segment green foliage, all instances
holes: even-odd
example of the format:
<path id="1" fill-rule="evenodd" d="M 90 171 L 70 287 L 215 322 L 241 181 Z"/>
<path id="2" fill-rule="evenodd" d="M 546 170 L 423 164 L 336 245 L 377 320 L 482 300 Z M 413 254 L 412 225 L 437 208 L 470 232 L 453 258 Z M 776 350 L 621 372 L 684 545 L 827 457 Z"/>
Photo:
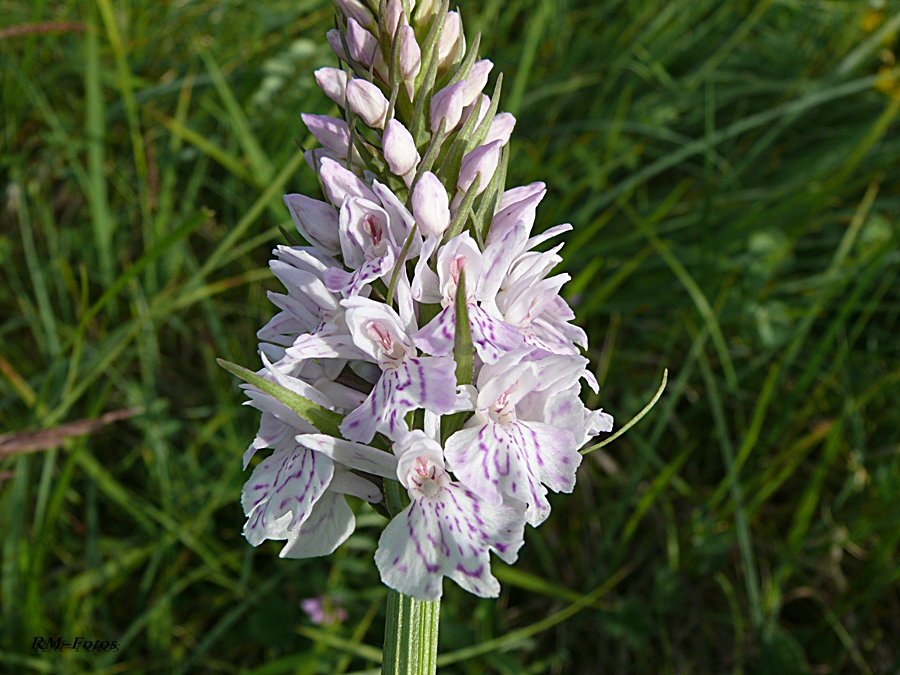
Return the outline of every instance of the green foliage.
<path id="1" fill-rule="evenodd" d="M 446 584 L 438 662 L 445 673 L 897 672 L 900 623 L 897 612 L 900 480 L 898 219 L 900 79 L 894 66 L 900 1 L 530 0 L 461 2 L 470 45 L 481 30 L 481 51 L 507 79 L 499 107 L 519 117 L 505 169 L 507 187 L 542 179 L 548 186 L 535 229 L 573 222 L 564 255 L 568 297 L 591 341 L 589 355 L 602 391 L 587 401 L 614 414 L 619 428 L 647 405 L 667 368 L 671 379 L 656 406 L 625 435 L 585 456 L 574 495 L 555 496 L 550 520 L 529 532 L 517 566 L 495 565 L 504 588 L 500 601 L 482 601 Z M 371 558 L 385 518 L 357 502 L 358 530 L 329 560 L 280 561 L 276 542 L 252 549 L 240 535 L 241 454 L 253 438 L 259 414 L 245 407 L 237 381 L 215 365 L 215 357 L 256 364 L 256 331 L 275 312 L 265 293 L 279 288 L 266 267 L 270 250 L 292 226 L 279 194 L 319 190 L 294 141 L 313 146 L 298 114 L 334 111 L 311 77 L 315 68 L 336 63 L 323 41 L 334 10 L 325 0 L 28 2 L 7 0 L 0 21 L 2 123 L 0 243 L 0 433 L 51 428 L 116 409 L 142 407 L 144 413 L 87 437 L 61 439 L 57 449 L 0 458 L 0 671 L 52 673 L 337 673 L 377 668 L 386 594 Z M 34 652 L 29 647 L 35 635 L 119 641 L 119 652 Z M 297 603 L 322 594 L 340 602 L 349 616 L 342 624 L 313 628 Z M 471 206 L 478 231 L 493 197 L 485 198 Z"/>

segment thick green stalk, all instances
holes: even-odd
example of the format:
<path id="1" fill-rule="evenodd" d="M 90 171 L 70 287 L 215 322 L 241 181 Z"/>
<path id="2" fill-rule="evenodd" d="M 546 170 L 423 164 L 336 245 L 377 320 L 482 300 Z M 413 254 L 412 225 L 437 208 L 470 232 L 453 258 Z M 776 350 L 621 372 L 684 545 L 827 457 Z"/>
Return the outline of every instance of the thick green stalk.
<path id="1" fill-rule="evenodd" d="M 382 675 L 435 675 L 437 666 L 437 643 L 439 623 L 440 601 L 431 602 L 417 600 L 389 588 L 387 603 L 387 611 L 382 669 Z"/>

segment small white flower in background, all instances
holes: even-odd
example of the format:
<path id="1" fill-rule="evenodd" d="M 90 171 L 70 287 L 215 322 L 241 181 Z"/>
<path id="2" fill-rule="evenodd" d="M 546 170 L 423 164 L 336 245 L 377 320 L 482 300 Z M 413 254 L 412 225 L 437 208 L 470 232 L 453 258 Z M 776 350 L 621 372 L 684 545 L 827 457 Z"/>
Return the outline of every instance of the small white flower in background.
<path id="1" fill-rule="evenodd" d="M 353 532 L 356 521 L 345 495 L 368 501 L 392 518 L 380 538 L 374 558 L 385 584 L 419 600 L 439 600 L 445 575 L 476 596 L 496 597 L 500 585 L 490 572 L 490 552 L 513 564 L 522 545 L 525 525 L 538 526 L 550 513 L 547 491 L 572 492 L 581 456 L 578 450 L 594 436 L 613 429 L 610 415 L 585 408 L 580 397 L 582 382 L 597 392 L 597 384 L 581 352 L 588 340 L 559 291 L 570 276 L 552 275 L 562 243 L 544 252 L 536 247 L 572 228 L 561 224 L 533 237 L 536 208 L 546 192 L 542 182 L 503 191 L 513 115 L 497 111 L 497 98 L 483 92 L 494 64 L 468 53 L 460 15 L 443 2 L 409 2 L 410 17 L 399 0 L 384 3 L 386 15 L 378 18 L 360 0 L 338 0 L 338 27 L 326 36 L 342 66 L 316 70 L 316 80 L 342 117 L 303 114 L 301 118 L 321 146 L 305 153 L 322 186 L 326 201 L 292 193 L 284 198 L 298 232 L 312 246 L 278 246 L 270 266 L 287 291 L 268 295 L 280 311 L 258 333 L 263 366 L 257 385 L 244 385 L 250 404 L 262 412 L 259 431 L 244 456 L 245 469 L 258 451 L 273 450 L 256 465 L 242 495 L 247 540 L 255 547 L 266 539 L 287 540 L 280 556 L 300 558 L 331 554 Z M 344 620 L 344 610 L 321 597 L 304 600 L 302 606 L 316 624 Z M 312 423 L 290 395 L 302 397 L 336 421 L 328 434 Z M 417 41 L 436 28 L 442 22 L 440 37 L 428 51 Z"/>

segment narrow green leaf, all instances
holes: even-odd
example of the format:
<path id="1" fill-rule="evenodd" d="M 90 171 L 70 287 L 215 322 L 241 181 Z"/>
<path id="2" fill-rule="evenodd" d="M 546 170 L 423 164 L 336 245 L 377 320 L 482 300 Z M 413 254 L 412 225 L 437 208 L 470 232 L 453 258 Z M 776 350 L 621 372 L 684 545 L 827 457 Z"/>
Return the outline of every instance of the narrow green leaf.
<path id="1" fill-rule="evenodd" d="M 762 630 L 764 617 L 762 602 L 760 594 L 755 555 L 744 503 L 743 488 L 737 473 L 729 485 L 735 514 L 735 527 L 742 561 L 751 619 L 756 630 Z M 726 422 L 722 400 L 706 355 L 701 351 L 698 357 L 699 366 L 706 386 L 715 429 L 719 442 L 726 469 L 730 474 L 734 465 L 734 454 Z"/>
<path id="2" fill-rule="evenodd" d="M 486 238 L 497 206 L 504 190 L 509 158 L 509 145 L 502 147 L 500 163 L 482 197 L 480 206 L 473 217 L 473 228 L 476 234 L 476 239 L 482 244 Z"/>
<path id="3" fill-rule="evenodd" d="M 409 128 L 417 147 L 421 147 L 428 139 L 430 120 L 430 105 L 437 73 L 439 57 L 438 53 L 440 36 L 450 0 L 442 0 L 441 7 L 433 20 L 431 28 L 422 46 L 423 61 L 415 81 L 415 100 L 413 108 L 413 113 Z"/>
<path id="4" fill-rule="evenodd" d="M 296 632 L 302 636 L 321 644 L 329 646 L 346 653 L 351 654 L 368 661 L 382 662 L 382 651 L 369 645 L 355 643 L 352 641 L 321 629 L 301 625 L 296 627 Z"/>
<path id="5" fill-rule="evenodd" d="M 232 174 L 251 185 L 262 189 L 266 183 L 259 176 L 255 176 L 242 165 L 239 159 L 233 156 L 205 137 L 186 126 L 177 120 L 155 112 L 151 110 L 150 114 L 171 132 L 173 136 L 193 145 L 196 149 L 213 159 L 220 164 Z"/>
<path id="6" fill-rule="evenodd" d="M 454 140 L 446 154 L 436 174 L 448 192 L 452 192 L 453 188 L 458 180 L 461 163 L 469 145 L 468 140 L 471 135 L 477 121 L 482 104 L 482 100 L 479 96 L 475 102 L 475 107 L 463 126 L 458 132 Z"/>
<path id="7" fill-rule="evenodd" d="M 489 107 L 481 122 L 475 131 L 469 139 L 466 151 L 467 152 L 482 144 L 488 133 L 494 117 L 499 106 L 500 95 L 502 90 L 503 74 L 499 73 L 496 80 Z"/>
<path id="8" fill-rule="evenodd" d="M 428 148 L 420 161 L 413 180 L 410 186 L 407 202 L 407 207 L 411 203 L 412 193 L 415 186 L 426 171 L 430 171 L 434 162 L 437 158 L 442 145 L 441 140 L 443 137 L 446 125 L 446 119 L 442 119 L 437 131 L 432 137 Z"/>
<path id="9" fill-rule="evenodd" d="M 457 384 L 464 385 L 473 383 L 474 349 L 472 341 L 470 324 L 468 315 L 466 290 L 465 269 L 460 270 L 459 279 L 455 301 L 456 321 L 455 329 L 454 358 L 456 362 L 456 374 Z"/>
<path id="10" fill-rule="evenodd" d="M 647 512 L 660 496 L 699 444 L 695 442 L 691 446 L 684 449 L 658 474 L 647 491 L 642 495 L 634 512 L 627 522 L 623 530 L 622 537 L 623 542 L 629 541 Z"/>
<path id="11" fill-rule="evenodd" d="M 414 223 L 398 257 L 391 275 L 390 284 L 386 298 L 386 303 L 390 306 L 392 303 L 395 290 L 400 271 L 405 263 L 408 253 L 417 231 L 417 225 Z"/>
<path id="12" fill-rule="evenodd" d="M 101 270 L 105 285 L 112 283 L 114 272 L 114 258 L 112 248 L 112 241 L 115 223 L 109 207 L 107 185 L 105 172 L 104 139 L 106 124 L 106 110 L 101 88 L 101 66 L 99 50 L 99 38 L 96 26 L 92 22 L 85 34 L 85 68 L 84 72 L 85 94 L 85 128 L 87 151 L 87 167 L 89 183 L 88 201 Z M 94 12 L 91 8 L 91 18 L 94 19 Z"/>
<path id="13" fill-rule="evenodd" d="M 246 155 L 252 170 L 259 184 L 266 184 L 274 174 L 274 167 L 251 130 L 249 121 L 242 107 L 235 97 L 224 75 L 209 50 L 204 47 L 198 50 L 216 89 L 228 112 L 230 124 L 240 145 Z"/>
<path id="14" fill-rule="evenodd" d="M 315 427 L 321 432 L 342 439 L 339 429 L 343 416 L 335 412 L 331 411 L 280 385 L 267 379 L 248 369 L 220 358 L 216 361 L 221 367 L 264 392 L 287 406 Z"/>
<path id="15" fill-rule="evenodd" d="M 580 451 L 584 455 L 601 448 L 619 438 L 636 424 L 653 408 L 660 398 L 666 386 L 668 375 L 668 369 L 664 369 L 661 385 L 652 399 L 642 410 L 616 433 L 601 442 Z"/>
<path id="16" fill-rule="evenodd" d="M 474 350 L 471 334 L 471 328 L 468 313 L 465 286 L 465 269 L 461 269 L 455 302 L 456 322 L 455 327 L 454 350 L 454 359 L 456 363 L 456 376 L 457 384 L 463 385 L 472 384 L 474 369 Z M 441 443 L 446 443 L 447 439 L 462 427 L 470 416 L 470 412 L 463 411 L 443 416 L 441 420 Z"/>
<path id="17" fill-rule="evenodd" d="M 528 29 L 520 53 L 520 57 L 510 97 L 507 101 L 506 106 L 511 113 L 518 115 L 521 101 L 527 87 L 533 65 L 537 55 L 546 26 L 556 8 L 556 3 L 551 0 L 541 0 L 540 5 L 536 10 L 531 12 L 527 22 Z"/>
<path id="18" fill-rule="evenodd" d="M 442 0 L 439 8 L 434 15 L 427 35 L 420 48 L 423 60 L 415 81 L 415 91 L 419 92 L 423 83 L 428 76 L 426 73 L 434 62 L 434 69 L 436 74 L 437 66 L 437 59 L 438 55 L 436 50 L 440 39 L 444 21 L 449 7 L 449 0 Z"/>
<path id="19" fill-rule="evenodd" d="M 82 318 L 79 324 L 79 330 L 83 330 L 84 326 L 110 301 L 137 275 L 152 262 L 165 253 L 176 243 L 187 236 L 203 223 L 208 222 L 213 215 L 209 210 L 203 209 L 189 217 L 151 250 L 144 253 L 129 270 L 122 274 L 116 281 L 87 312 Z"/>
<path id="20" fill-rule="evenodd" d="M 445 86 L 449 86 L 467 78 L 477 58 L 481 39 L 481 33 L 479 30 L 476 34 L 468 54 L 455 73 Z"/>

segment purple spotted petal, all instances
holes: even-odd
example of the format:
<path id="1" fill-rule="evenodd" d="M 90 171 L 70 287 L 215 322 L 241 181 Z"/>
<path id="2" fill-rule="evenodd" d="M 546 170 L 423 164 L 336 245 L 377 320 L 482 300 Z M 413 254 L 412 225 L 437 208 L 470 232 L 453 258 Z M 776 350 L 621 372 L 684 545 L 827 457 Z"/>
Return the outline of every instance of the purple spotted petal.
<path id="1" fill-rule="evenodd" d="M 517 428 L 489 421 L 483 425 L 460 430 L 448 439 L 445 448 L 445 456 L 449 466 L 461 484 L 478 493 L 487 502 L 500 505 L 505 494 L 529 506 L 528 523 L 535 526 L 545 519 L 550 510 L 546 497 L 547 491 L 536 476 L 531 472 L 527 453 Z"/>
<path id="2" fill-rule="evenodd" d="M 359 295 L 363 288 L 369 283 L 390 273 L 394 267 L 395 256 L 392 249 L 387 249 L 385 255 L 365 262 L 358 269 L 351 272 L 347 272 L 338 268 L 331 268 L 324 273 L 324 281 L 328 291 L 339 292 L 346 297 Z"/>
<path id="3" fill-rule="evenodd" d="M 450 358 L 405 358 L 398 367 L 385 370 L 366 400 L 361 406 L 346 416 L 339 429 L 346 439 L 363 443 L 369 443 L 377 431 L 393 439 L 408 431 L 404 417 L 407 412 L 419 408 L 425 408 L 437 414 L 447 414 L 453 410 L 456 400 L 455 362 Z"/>
<path id="4" fill-rule="evenodd" d="M 473 345 L 484 363 L 494 363 L 508 352 L 524 348 L 526 344 L 523 335 L 514 327 L 499 319 L 492 317 L 483 309 L 474 303 L 469 303 L 468 310 Z M 456 314 L 454 305 L 450 305 L 443 310 L 426 326 L 411 336 L 417 347 L 427 353 L 437 356 L 449 355 L 454 348 Z"/>
<path id="5" fill-rule="evenodd" d="M 471 491 L 455 483 L 443 486 L 434 497 L 419 497 L 389 523 L 380 538 L 375 560 L 385 584 L 419 600 L 437 601 L 442 596 L 442 578 L 447 575 L 466 590 L 482 597 L 497 597 L 500 585 L 491 573 L 489 551 L 493 550 L 508 563 L 513 563 L 523 542 L 524 505 L 512 501 L 495 506 L 487 504 Z"/>
<path id="6" fill-rule="evenodd" d="M 429 323 L 411 336 L 416 346 L 426 353 L 435 356 L 445 356 L 453 352 L 455 329 L 455 308 L 453 304 L 445 308 Z"/>
<path id="7" fill-rule="evenodd" d="M 258 432 L 252 444 L 243 455 L 243 469 L 245 470 L 256 451 L 263 448 L 274 447 L 284 436 L 289 427 L 280 420 L 273 414 L 269 412 L 263 412 L 261 416 L 260 425 Z"/>
<path id="8" fill-rule="evenodd" d="M 369 446 L 336 438 L 322 434 L 303 434 L 296 437 L 297 442 L 311 449 L 326 455 L 334 461 L 351 469 L 373 474 L 388 478 L 395 478 L 397 470 L 397 459 L 394 455 Z"/>
<path id="9" fill-rule="evenodd" d="M 528 505 L 527 521 L 534 527 L 544 521 L 550 510 L 543 482 L 556 491 L 571 491 L 574 481 L 575 471 L 582 458 L 575 449 L 574 435 L 567 430 L 540 423 L 515 421 L 503 424 L 488 420 L 484 425 L 471 427 L 458 431 L 447 440 L 445 454 L 448 464 L 460 482 L 491 503 L 498 505 L 506 494 Z"/>
<path id="10" fill-rule="evenodd" d="M 292 346 L 286 350 L 286 355 L 293 361 L 308 359 L 337 358 L 352 359 L 365 359 L 368 355 L 355 345 L 351 336 L 346 334 L 341 335 L 335 334 L 323 336 L 316 334 L 304 334 L 297 337 Z"/>
<path id="11" fill-rule="evenodd" d="M 329 555 L 352 534 L 355 528 L 355 518 L 343 495 L 328 489 L 317 502 L 307 520 L 298 528 L 289 533 L 288 542 L 279 553 L 279 557 L 299 559 Z"/>
<path id="12" fill-rule="evenodd" d="M 490 316 L 484 309 L 473 304 L 469 304 L 468 309 L 473 344 L 479 356 L 486 363 L 495 363 L 506 353 L 524 348 L 526 344 L 523 336 L 516 328 L 501 320 Z"/>
<path id="13" fill-rule="evenodd" d="M 290 438 L 278 446 L 275 452 L 256 467 L 242 492 L 242 505 L 248 520 L 244 528 L 244 535 L 253 546 L 257 546 L 266 539 L 284 539 L 307 519 L 315 503 L 322 495 L 331 480 L 333 472 L 333 461 L 326 456 L 303 447 Z"/>

